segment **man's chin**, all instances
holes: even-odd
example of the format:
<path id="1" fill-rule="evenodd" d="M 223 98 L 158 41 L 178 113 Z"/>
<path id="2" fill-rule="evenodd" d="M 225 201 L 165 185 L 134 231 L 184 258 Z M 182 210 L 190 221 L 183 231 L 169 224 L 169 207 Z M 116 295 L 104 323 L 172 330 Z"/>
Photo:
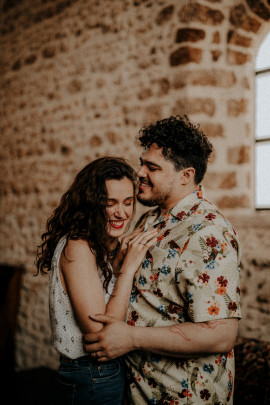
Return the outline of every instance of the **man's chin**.
<path id="1" fill-rule="evenodd" d="M 157 201 L 150 199 L 144 199 L 139 193 L 137 196 L 137 200 L 143 205 L 145 206 L 152 207 L 158 205 Z"/>

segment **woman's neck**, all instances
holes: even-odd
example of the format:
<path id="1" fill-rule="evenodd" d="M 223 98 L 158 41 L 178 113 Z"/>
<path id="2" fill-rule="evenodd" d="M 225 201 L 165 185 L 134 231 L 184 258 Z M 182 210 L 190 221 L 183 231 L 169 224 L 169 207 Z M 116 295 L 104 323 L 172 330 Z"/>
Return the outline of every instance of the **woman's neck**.
<path id="1" fill-rule="evenodd" d="M 111 251 L 117 248 L 118 244 L 118 238 L 109 238 L 107 244 L 109 251 Z"/>

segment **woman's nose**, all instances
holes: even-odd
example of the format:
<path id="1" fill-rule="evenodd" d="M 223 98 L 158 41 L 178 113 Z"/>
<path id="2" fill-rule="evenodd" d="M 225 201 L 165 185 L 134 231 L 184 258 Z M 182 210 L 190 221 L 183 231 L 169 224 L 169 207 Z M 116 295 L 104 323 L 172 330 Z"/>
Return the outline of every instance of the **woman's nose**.
<path id="1" fill-rule="evenodd" d="M 120 217 L 120 218 L 124 218 L 125 216 L 125 211 L 123 205 L 119 204 L 116 209 L 115 214 L 116 215 Z"/>

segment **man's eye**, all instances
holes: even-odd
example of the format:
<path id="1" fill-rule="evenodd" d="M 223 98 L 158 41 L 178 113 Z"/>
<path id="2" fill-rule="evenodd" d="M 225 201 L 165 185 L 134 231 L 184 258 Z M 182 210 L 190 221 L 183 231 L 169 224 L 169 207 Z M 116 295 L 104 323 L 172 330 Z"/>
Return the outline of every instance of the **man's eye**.
<path id="1" fill-rule="evenodd" d="M 148 170 L 152 172 L 158 170 L 154 167 L 147 167 L 150 169 Z"/>

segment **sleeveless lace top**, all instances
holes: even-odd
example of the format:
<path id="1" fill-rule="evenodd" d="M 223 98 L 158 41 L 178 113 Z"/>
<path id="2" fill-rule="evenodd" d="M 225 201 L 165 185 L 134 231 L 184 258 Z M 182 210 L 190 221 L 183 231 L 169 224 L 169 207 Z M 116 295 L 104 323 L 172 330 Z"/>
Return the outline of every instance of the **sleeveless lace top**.
<path id="1" fill-rule="evenodd" d="M 66 242 L 66 238 L 64 237 L 58 242 L 52 260 L 49 283 L 49 300 L 50 320 L 53 345 L 60 354 L 72 359 L 77 358 L 88 354 L 83 347 L 83 338 L 82 333 L 76 321 L 68 294 L 64 291 L 59 274 L 59 259 Z M 109 300 L 111 294 L 116 280 L 114 276 L 113 276 L 108 286 L 108 292 L 104 291 L 104 296 L 106 304 Z M 101 269 L 98 269 L 102 284 L 104 279 Z"/>

